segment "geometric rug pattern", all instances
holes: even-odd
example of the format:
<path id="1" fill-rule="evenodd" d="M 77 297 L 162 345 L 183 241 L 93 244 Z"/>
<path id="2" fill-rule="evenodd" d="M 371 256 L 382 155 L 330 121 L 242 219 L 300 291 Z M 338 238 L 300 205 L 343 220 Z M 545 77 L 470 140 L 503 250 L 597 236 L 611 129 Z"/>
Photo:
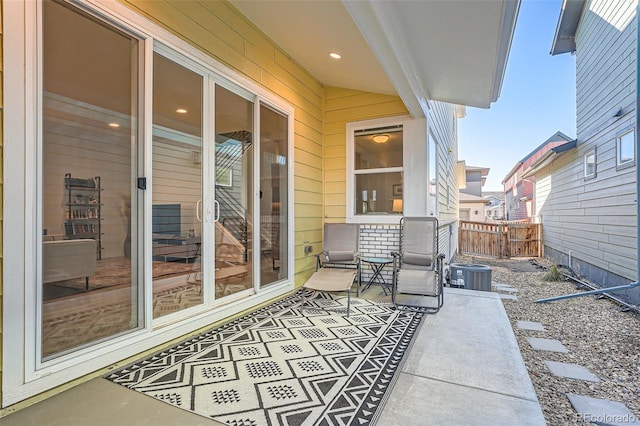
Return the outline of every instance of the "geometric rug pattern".
<path id="1" fill-rule="evenodd" d="M 331 294 L 320 293 L 301 308 L 301 291 L 290 296 L 137 362 L 106 375 L 109 380 L 175 406 L 230 425 L 365 425 L 374 423 L 422 321 L 423 313 L 392 309 L 390 305 L 354 298 L 347 317 L 346 297 L 333 298 Z"/>

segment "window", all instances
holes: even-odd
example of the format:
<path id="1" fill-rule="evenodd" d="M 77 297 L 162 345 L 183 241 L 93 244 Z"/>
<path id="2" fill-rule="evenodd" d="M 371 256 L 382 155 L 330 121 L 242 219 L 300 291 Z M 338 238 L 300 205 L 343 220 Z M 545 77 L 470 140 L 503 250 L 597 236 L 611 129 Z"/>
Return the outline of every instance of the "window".
<path id="1" fill-rule="evenodd" d="M 429 132 L 428 139 L 428 161 L 429 167 L 428 196 L 427 201 L 428 199 L 428 215 L 433 216 L 437 216 L 437 143 L 431 132 Z"/>
<path id="2" fill-rule="evenodd" d="M 429 168 L 428 160 L 427 123 L 425 118 L 414 119 L 404 116 L 394 117 L 347 123 L 346 170 L 346 219 L 348 223 L 397 223 L 400 215 L 427 215 Z"/>
<path id="3" fill-rule="evenodd" d="M 367 128 L 354 130 L 354 151 L 353 162 L 355 185 L 353 214 L 357 215 L 402 214 L 403 186 L 403 127 L 400 123 L 388 126 Z"/>
<path id="4" fill-rule="evenodd" d="M 622 134 L 617 137 L 617 169 L 633 166 L 635 163 L 635 133 L 634 129 L 631 129 Z"/>
<path id="5" fill-rule="evenodd" d="M 588 179 L 592 179 L 596 177 L 596 153 L 594 149 L 585 154 L 584 159 L 584 176 L 585 180 Z"/>

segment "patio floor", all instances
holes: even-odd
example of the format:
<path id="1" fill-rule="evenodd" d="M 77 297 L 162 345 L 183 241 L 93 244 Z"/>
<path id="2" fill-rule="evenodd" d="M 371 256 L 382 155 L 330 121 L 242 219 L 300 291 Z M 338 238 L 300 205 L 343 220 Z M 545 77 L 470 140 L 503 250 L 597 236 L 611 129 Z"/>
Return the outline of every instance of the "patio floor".
<path id="1" fill-rule="evenodd" d="M 427 316 L 377 423 L 381 426 L 407 424 L 437 425 L 441 424 L 464 425 L 490 424 L 495 425 L 546 425 L 545 420 L 500 297 L 494 293 L 446 288 L 445 304 L 439 313 Z M 48 425 L 52 426 L 149 425 L 210 425 L 219 423 L 132 391 L 101 378 L 97 378 L 1 419 L 0 426 Z M 378 289 L 370 289 L 360 296 L 373 299 L 379 298 Z"/>

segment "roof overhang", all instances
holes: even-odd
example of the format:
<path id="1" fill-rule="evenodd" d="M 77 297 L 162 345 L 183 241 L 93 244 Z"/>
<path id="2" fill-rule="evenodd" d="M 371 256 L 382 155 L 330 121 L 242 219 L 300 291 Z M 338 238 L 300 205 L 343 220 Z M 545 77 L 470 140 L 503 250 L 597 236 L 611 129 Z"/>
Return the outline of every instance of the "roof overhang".
<path id="1" fill-rule="evenodd" d="M 519 0 L 467 1 L 367 1 L 355 0 L 343 2 L 385 71 L 412 113 L 416 112 L 417 104 L 427 113 L 427 99 L 476 107 L 487 108 L 499 98 L 519 7 Z"/>
<path id="2" fill-rule="evenodd" d="M 520 0 L 478 0 L 380 1 L 370 0 L 288 1 L 230 0 L 233 5 L 324 85 L 399 95 L 413 116 L 426 116 L 430 100 L 477 107 L 488 108 L 499 96 L 515 27 Z M 328 63 L 327 56 L 330 50 L 338 50 L 342 55 L 342 61 Z"/>
<path id="3" fill-rule="evenodd" d="M 523 173 L 522 178 L 526 178 L 535 175 L 538 171 L 547 166 L 557 159 L 557 157 L 563 154 L 572 149 L 576 148 L 577 144 L 577 140 L 573 140 L 566 143 L 552 148 L 548 151 L 541 157 L 535 162 L 530 165 Z"/>
<path id="4" fill-rule="evenodd" d="M 582 16 L 585 5 L 585 0 L 563 0 L 563 3 L 551 49 L 551 55 L 555 55 L 574 52 L 576 49 L 575 38 L 580 20 Z"/>

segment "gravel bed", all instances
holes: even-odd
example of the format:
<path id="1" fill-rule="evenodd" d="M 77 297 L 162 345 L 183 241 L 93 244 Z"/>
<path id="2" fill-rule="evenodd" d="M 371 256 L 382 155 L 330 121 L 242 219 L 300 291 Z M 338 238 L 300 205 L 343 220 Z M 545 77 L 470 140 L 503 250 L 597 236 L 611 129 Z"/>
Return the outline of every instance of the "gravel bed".
<path id="1" fill-rule="evenodd" d="M 532 265 L 529 259 L 521 259 L 500 261 L 474 257 L 458 256 L 455 262 L 491 265 L 493 283 L 505 284 L 518 289 L 517 300 L 503 300 L 504 306 L 513 328 L 523 358 L 535 389 L 547 423 L 551 425 L 584 425 L 565 394 L 571 393 L 624 403 L 640 420 L 640 315 L 634 312 L 621 312 L 619 305 L 608 299 L 600 299 L 590 296 L 538 304 L 535 300 L 579 292 L 572 281 L 546 282 L 542 280 L 545 271 Z M 553 376 L 543 361 L 553 361 L 577 364 L 586 368 L 599 378 L 599 383 Z M 569 353 L 558 353 L 546 351 L 533 351 L 525 337 L 535 337 L 560 340 Z M 520 330 L 517 326 L 517 321 L 541 322 L 547 331 Z M 539 263 L 547 267 L 552 265 L 544 259 L 536 259 Z"/>

